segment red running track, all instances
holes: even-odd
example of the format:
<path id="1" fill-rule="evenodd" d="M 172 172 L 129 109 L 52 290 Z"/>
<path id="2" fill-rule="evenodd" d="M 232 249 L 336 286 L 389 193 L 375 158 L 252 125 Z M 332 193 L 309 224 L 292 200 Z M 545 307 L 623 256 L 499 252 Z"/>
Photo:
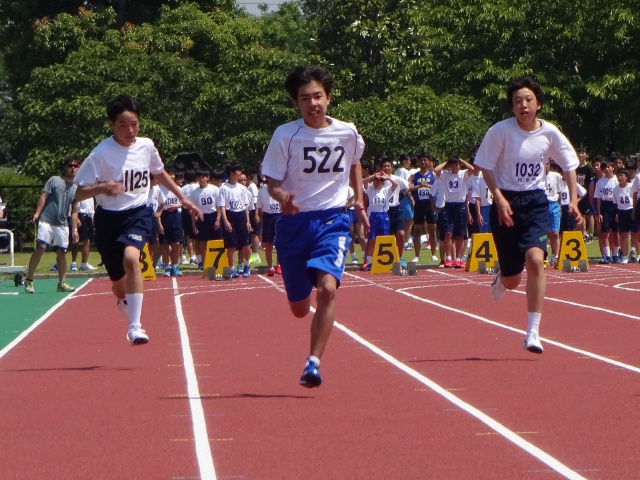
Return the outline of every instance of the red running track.
<path id="1" fill-rule="evenodd" d="M 117 478 L 172 479 L 196 478 L 247 479 L 498 479 L 541 478 L 635 479 L 639 470 L 637 420 L 640 401 L 637 296 L 640 286 L 640 269 L 629 267 L 593 266 L 588 274 L 550 272 L 541 330 L 545 352 L 539 357 L 521 349 L 526 324 L 524 294 L 509 292 L 499 304 L 491 300 L 488 293 L 489 276 L 449 270 L 421 270 L 416 278 L 346 273 L 338 295 L 338 321 L 322 363 L 324 382 L 320 389 L 308 390 L 296 385 L 308 350 L 309 320 L 292 318 L 279 280 L 256 276 L 231 282 L 208 282 L 192 276 L 176 280 L 161 279 L 146 284 L 143 324 L 152 338 L 149 346 L 129 347 L 125 341 L 126 321 L 118 315 L 106 279 L 90 282 L 0 361 L 0 406 L 4 430 L 0 446 L 2 478 Z"/>

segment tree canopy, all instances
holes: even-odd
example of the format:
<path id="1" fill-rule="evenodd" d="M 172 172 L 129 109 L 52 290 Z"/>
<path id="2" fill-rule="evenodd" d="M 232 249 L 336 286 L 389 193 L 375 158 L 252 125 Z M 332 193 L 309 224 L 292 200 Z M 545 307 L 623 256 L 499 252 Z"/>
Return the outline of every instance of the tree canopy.
<path id="1" fill-rule="evenodd" d="M 297 116 L 282 86 L 285 75 L 297 64 L 322 64 L 330 67 L 337 80 L 329 114 L 356 123 L 367 143 L 366 156 L 428 151 L 442 157 L 454 153 L 464 156 L 478 143 L 489 124 L 508 116 L 504 92 L 511 77 L 532 74 L 542 86 L 548 99 L 541 116 L 557 122 L 576 146 L 583 145 L 596 154 L 615 150 L 630 154 L 640 150 L 640 118 L 636 113 L 639 100 L 640 0 L 585 0 L 581 2 L 542 0 L 535 2 L 464 0 L 303 0 L 282 4 L 277 11 L 256 17 L 246 14 L 234 0 L 167 1 L 163 2 L 117 0 L 48 2 L 40 0 L 7 0 L 0 5 L 0 163 L 19 165 L 24 172 L 43 178 L 54 172 L 58 160 L 71 153 L 85 155 L 108 133 L 104 107 L 110 97 L 125 92 L 137 98 L 143 107 L 141 134 L 153 138 L 168 163 L 178 154 L 197 150 L 214 166 L 230 159 L 256 169 L 276 126 Z"/>

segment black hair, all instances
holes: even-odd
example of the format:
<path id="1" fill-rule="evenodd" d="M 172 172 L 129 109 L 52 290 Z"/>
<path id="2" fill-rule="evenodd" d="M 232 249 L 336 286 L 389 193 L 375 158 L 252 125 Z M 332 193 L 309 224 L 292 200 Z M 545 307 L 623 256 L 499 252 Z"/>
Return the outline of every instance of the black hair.
<path id="1" fill-rule="evenodd" d="M 625 168 L 621 168 L 616 172 L 616 176 L 620 174 L 625 174 L 628 180 L 629 176 L 630 178 L 629 172 L 630 171 Z"/>
<path id="2" fill-rule="evenodd" d="M 210 173 L 210 178 L 216 180 L 223 180 L 224 178 L 224 172 L 215 170 Z"/>
<path id="3" fill-rule="evenodd" d="M 165 166 L 165 172 L 169 173 L 167 174 L 174 173 L 174 175 L 176 171 L 175 167 L 168 165 L 170 166 Z"/>
<path id="4" fill-rule="evenodd" d="M 559 164 L 557 164 L 552 158 L 549 162 L 549 169 L 554 171 L 558 173 L 562 173 L 563 171 Z"/>
<path id="5" fill-rule="evenodd" d="M 365 169 L 369 171 L 369 172 L 373 172 L 374 170 L 373 164 L 371 162 L 367 161 L 362 161 L 361 163 L 361 167 L 363 170 Z"/>
<path id="6" fill-rule="evenodd" d="M 205 176 L 209 177 L 210 175 L 209 170 L 205 169 L 198 169 L 196 172 L 196 177 Z"/>
<path id="7" fill-rule="evenodd" d="M 507 90 L 507 100 L 509 109 L 513 109 L 513 94 L 519 90 L 523 88 L 527 88 L 533 92 L 536 98 L 538 105 L 541 106 L 544 104 L 544 94 L 540 86 L 535 80 L 528 76 L 524 76 L 512 80 Z"/>
<path id="8" fill-rule="evenodd" d="M 613 162 L 607 159 L 604 158 L 600 160 L 601 168 L 601 170 L 603 170 L 607 167 L 609 166 L 613 166 Z"/>
<path id="9" fill-rule="evenodd" d="M 404 153 L 399 156 L 399 162 L 401 163 L 406 160 L 411 161 L 411 157 L 408 153 Z"/>
<path id="10" fill-rule="evenodd" d="M 325 94 L 330 95 L 333 85 L 333 75 L 325 68 L 318 66 L 305 67 L 303 66 L 298 66 L 291 71 L 284 82 L 284 87 L 292 99 L 296 100 L 298 95 L 299 88 L 314 81 L 320 83 L 323 87 Z"/>
<path id="11" fill-rule="evenodd" d="M 447 158 L 446 163 L 447 165 L 451 165 L 455 164 L 460 165 L 461 163 L 460 158 L 456 156 L 452 155 Z"/>
<path id="12" fill-rule="evenodd" d="M 75 162 L 81 164 L 81 160 L 79 156 L 75 155 L 68 155 L 60 164 L 60 168 L 63 172 L 64 171 L 67 165 L 73 162 Z"/>
<path id="13" fill-rule="evenodd" d="M 242 168 L 239 164 L 230 164 L 225 167 L 225 172 L 227 176 L 230 176 L 231 173 L 239 170 L 240 171 L 242 172 L 243 169 Z"/>
<path id="14" fill-rule="evenodd" d="M 187 169 L 184 176 L 187 183 L 191 183 L 195 182 L 197 177 L 197 173 L 195 169 Z"/>
<path id="15" fill-rule="evenodd" d="M 130 111 L 134 113 L 139 117 L 140 113 L 140 107 L 137 101 L 127 95 L 119 95 L 109 101 L 106 107 L 107 116 L 110 121 L 115 122 L 120 114 L 126 111 Z"/>

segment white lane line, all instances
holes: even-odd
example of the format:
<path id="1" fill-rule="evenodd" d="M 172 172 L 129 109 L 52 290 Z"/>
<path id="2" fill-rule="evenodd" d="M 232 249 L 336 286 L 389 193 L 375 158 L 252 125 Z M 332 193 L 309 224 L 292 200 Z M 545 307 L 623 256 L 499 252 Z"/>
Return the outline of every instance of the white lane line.
<path id="1" fill-rule="evenodd" d="M 364 346 L 386 361 L 440 395 L 460 409 L 465 411 L 514 444 L 539 460 L 566 478 L 573 480 L 586 480 L 585 478 L 542 450 L 510 430 L 492 418 L 462 400 L 420 373 L 404 364 L 360 336 L 348 328 L 336 321 L 334 326 L 360 344 Z M 263 278 L 266 282 L 270 283 L 280 291 L 285 291 L 269 279 Z M 312 306 L 311 310 L 316 312 Z"/>
<path id="2" fill-rule="evenodd" d="M 191 411 L 197 459 L 200 473 L 200 478 L 206 480 L 215 480 L 216 476 L 203 408 L 192 354 L 190 347 L 189 337 L 182 309 L 181 296 L 179 293 L 176 279 L 172 278 L 175 306 L 180 334 L 185 374 L 187 382 L 187 392 Z"/>
<path id="3" fill-rule="evenodd" d="M 87 282 L 76 288 L 76 290 L 69 295 L 64 296 L 61 300 L 52 307 L 42 316 L 37 320 L 34 323 L 0 351 L 0 358 L 1 358 L 17 345 L 46 320 L 59 308 L 67 301 L 71 299 L 83 289 L 87 285 L 93 280 L 90 277 Z"/>
<path id="4" fill-rule="evenodd" d="M 357 342 L 364 346 L 397 368 L 426 386 L 434 392 L 440 395 L 460 409 L 465 411 L 514 444 L 547 465 L 552 469 L 567 478 L 576 480 L 584 478 L 536 446 L 521 437 L 481 411 L 473 407 L 423 375 L 399 361 L 338 322 L 334 322 L 335 326 Z"/>
<path id="5" fill-rule="evenodd" d="M 465 316 L 472 318 L 497 327 L 524 335 L 526 335 L 526 331 L 490 320 L 484 317 L 459 309 L 441 304 L 441 303 L 426 299 L 403 290 L 394 289 L 390 287 L 379 285 L 372 281 L 364 279 L 364 281 L 382 288 L 398 293 L 427 304 Z M 583 350 L 552 340 L 542 337 L 540 337 L 544 342 L 575 353 L 634 372 L 635 373 L 640 373 L 640 368 L 627 364 Z M 584 306 L 570 302 L 551 298 L 547 299 L 577 306 Z M 640 320 L 640 317 L 635 317 L 624 314 L 618 314 L 621 315 Z M 526 293 L 513 290 L 513 292 L 524 294 Z M 598 309 L 608 313 L 610 312 L 605 309 Z"/>

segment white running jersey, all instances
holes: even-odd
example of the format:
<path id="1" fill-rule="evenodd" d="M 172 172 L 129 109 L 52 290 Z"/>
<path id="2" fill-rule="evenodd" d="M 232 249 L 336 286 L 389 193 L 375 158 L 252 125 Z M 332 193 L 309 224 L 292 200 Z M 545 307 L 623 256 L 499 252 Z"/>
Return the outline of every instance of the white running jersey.
<path id="1" fill-rule="evenodd" d="M 614 201 L 613 196 L 613 189 L 618 186 L 618 181 L 615 176 L 610 178 L 603 177 L 596 183 L 594 191 L 594 200 L 599 198 L 603 201 Z"/>
<path id="2" fill-rule="evenodd" d="M 478 179 L 477 184 L 476 184 L 472 193 L 472 198 L 480 198 L 481 206 L 483 207 L 492 205 L 493 201 L 493 196 L 490 190 L 487 186 L 484 178 L 481 171 L 477 177 Z"/>
<path id="3" fill-rule="evenodd" d="M 402 167 L 399 167 L 394 173 L 396 177 L 397 176 L 404 179 L 404 180 L 408 181 L 412 174 L 409 170 Z"/>
<path id="4" fill-rule="evenodd" d="M 468 191 L 469 177 L 469 170 L 461 170 L 457 173 L 453 173 L 444 169 L 440 175 L 440 181 L 443 182 L 445 189 L 445 203 L 461 203 L 466 201 Z"/>
<path id="5" fill-rule="evenodd" d="M 177 209 L 181 211 L 182 203 L 180 199 L 172 192 L 164 186 L 159 186 L 164 196 L 164 210 L 168 210 L 172 208 Z"/>
<path id="6" fill-rule="evenodd" d="M 156 185 L 150 189 L 147 205 L 151 207 L 155 215 L 158 211 L 159 205 L 164 205 L 165 201 L 165 195 L 159 185 Z"/>
<path id="7" fill-rule="evenodd" d="M 632 195 L 636 196 L 637 198 L 637 194 L 640 193 L 640 176 L 638 175 L 636 175 L 632 182 Z"/>
<path id="8" fill-rule="evenodd" d="M 295 201 L 300 207 L 300 211 L 316 211 L 344 207 L 347 201 L 350 170 L 361 158 L 364 148 L 364 142 L 353 124 L 327 117 L 331 125 L 322 129 L 309 128 L 301 119 L 282 125 L 276 129 L 266 152 L 262 166 L 262 175 L 281 181 L 284 190 L 295 193 Z"/>
<path id="9" fill-rule="evenodd" d="M 77 210 L 79 214 L 84 214 L 90 216 L 88 217 L 93 217 L 95 213 L 95 202 L 94 198 L 88 198 L 84 200 L 77 203 Z"/>
<path id="10" fill-rule="evenodd" d="M 399 196 L 401 192 L 405 192 L 409 187 L 408 181 L 403 178 L 396 175 L 392 175 L 390 176 L 397 185 L 397 186 L 393 192 L 391 197 L 389 201 L 389 205 L 390 207 L 399 205 L 400 203 Z"/>
<path id="11" fill-rule="evenodd" d="M 251 195 L 251 202 L 249 205 L 249 210 L 253 212 L 256 208 L 257 201 L 258 195 L 258 189 L 254 182 L 252 182 L 246 187 L 249 192 Z"/>
<path id="12" fill-rule="evenodd" d="M 546 180 L 545 191 L 547 198 L 549 202 L 556 202 L 560 199 L 560 194 L 563 188 L 563 181 L 562 176 L 558 172 L 550 171 L 546 176 Z"/>
<path id="13" fill-rule="evenodd" d="M 392 186 L 390 185 L 384 186 L 378 190 L 373 186 L 373 182 L 371 182 L 366 189 L 366 193 L 368 200 L 367 214 L 370 215 L 374 212 L 386 212 L 389 208 L 389 201 L 393 194 L 391 190 Z"/>
<path id="14" fill-rule="evenodd" d="M 613 198 L 618 210 L 630 210 L 633 208 L 632 197 L 632 186 L 629 182 L 624 188 L 619 185 L 613 188 Z"/>
<path id="15" fill-rule="evenodd" d="M 233 212 L 241 212 L 247 209 L 252 200 L 252 197 L 247 188 L 238 183 L 232 185 L 228 183 L 224 183 L 220 189 L 220 193 L 217 206 Z"/>
<path id="16" fill-rule="evenodd" d="M 79 187 L 91 186 L 113 180 L 124 184 L 125 188 L 124 193 L 114 196 L 100 194 L 96 196 L 96 204 L 107 210 L 120 211 L 146 205 L 150 188 L 150 173 L 157 175 L 164 171 L 164 166 L 157 150 L 152 140 L 144 137 L 137 137 L 135 143 L 129 147 L 120 146 L 113 138 L 109 137 L 96 146 L 82 164 L 75 176 L 74 181 Z"/>
<path id="17" fill-rule="evenodd" d="M 277 214 L 281 213 L 281 207 L 279 203 L 270 196 L 268 192 L 268 188 L 265 186 L 258 191 L 258 196 L 256 206 L 257 209 L 263 210 L 263 213 L 272 214 Z"/>
<path id="18" fill-rule="evenodd" d="M 531 133 L 518 127 L 517 118 L 513 117 L 497 123 L 488 130 L 482 142 L 476 155 L 474 165 L 487 170 L 493 171 L 498 188 L 511 191 L 520 191 L 545 190 L 545 162 L 552 157 L 560 167 L 565 171 L 575 170 L 579 164 L 577 156 L 572 146 L 563 134 L 551 123 L 541 120 L 541 128 Z"/>
<path id="19" fill-rule="evenodd" d="M 203 189 L 198 185 L 191 193 L 189 197 L 192 202 L 202 210 L 203 214 L 209 214 L 216 213 L 219 194 L 220 189 L 213 185 L 208 185 Z"/>
<path id="20" fill-rule="evenodd" d="M 562 184 L 562 189 L 560 193 L 560 205 L 565 206 L 569 205 L 569 194 L 568 187 L 565 181 L 563 179 Z M 587 192 L 583 186 L 577 183 L 577 198 L 579 199 L 585 196 Z"/>
<path id="21" fill-rule="evenodd" d="M 437 177 L 434 182 L 430 189 L 429 194 L 433 197 L 436 208 L 440 209 L 444 208 L 445 203 L 446 199 L 446 187 L 444 182 L 441 176 Z"/>

